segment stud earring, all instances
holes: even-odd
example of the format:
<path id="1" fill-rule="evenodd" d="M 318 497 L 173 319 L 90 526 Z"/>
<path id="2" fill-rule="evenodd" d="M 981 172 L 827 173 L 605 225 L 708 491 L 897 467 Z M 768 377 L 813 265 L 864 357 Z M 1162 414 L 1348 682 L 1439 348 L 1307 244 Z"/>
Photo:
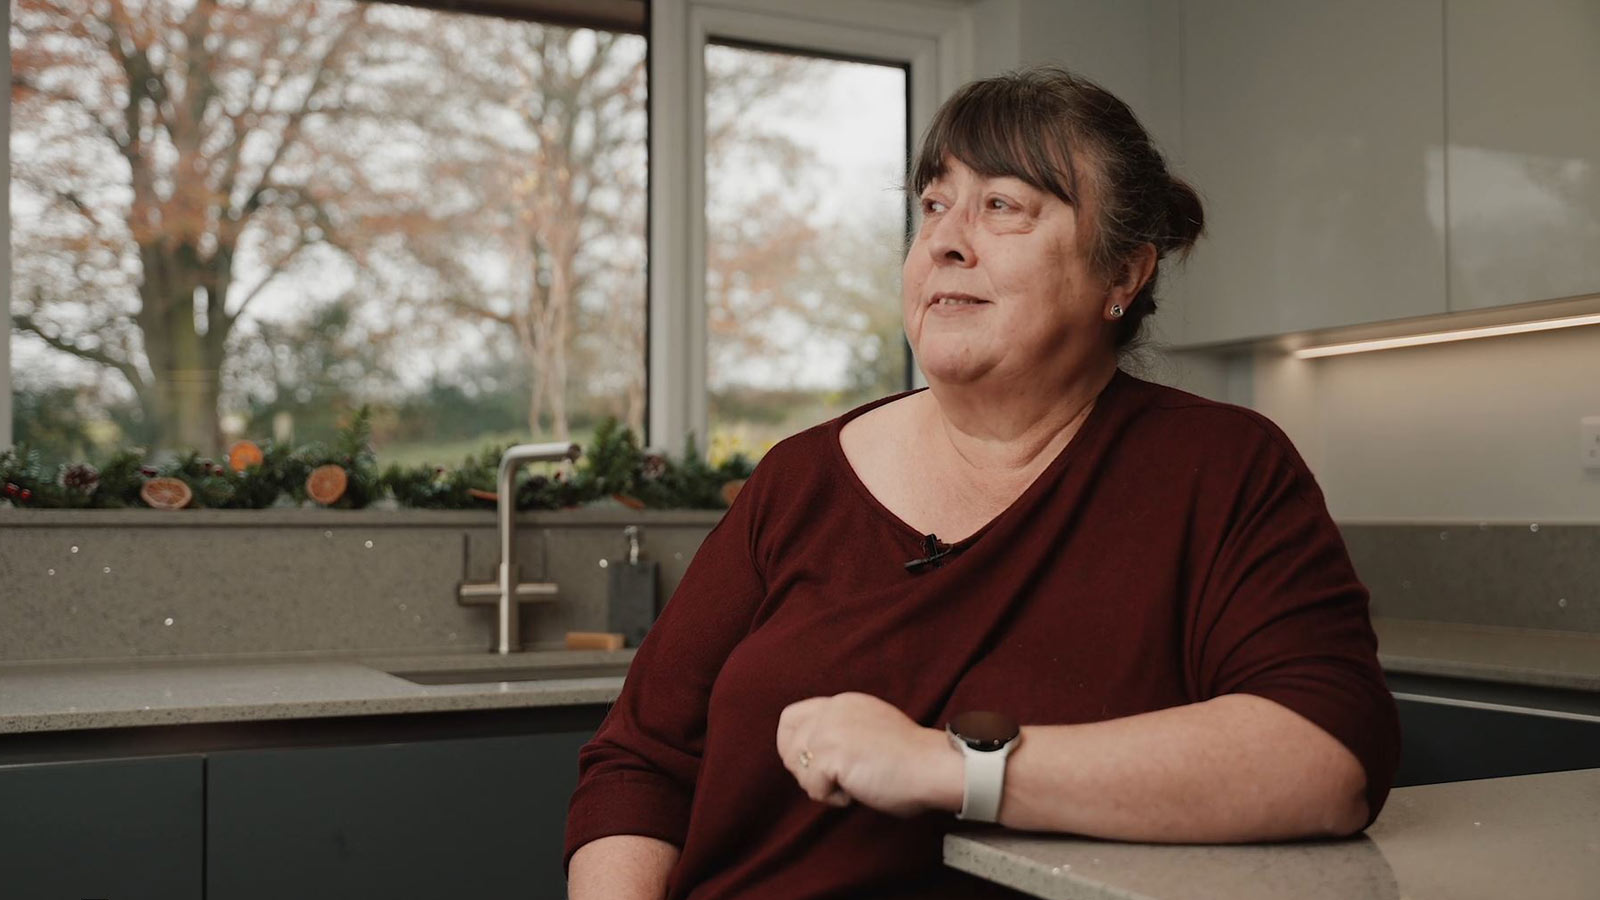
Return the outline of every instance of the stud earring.
<path id="1" fill-rule="evenodd" d="M 1111 319 L 1120 319 L 1124 313 L 1123 307 L 1119 304 L 1113 304 L 1110 309 L 1109 314 Z"/>

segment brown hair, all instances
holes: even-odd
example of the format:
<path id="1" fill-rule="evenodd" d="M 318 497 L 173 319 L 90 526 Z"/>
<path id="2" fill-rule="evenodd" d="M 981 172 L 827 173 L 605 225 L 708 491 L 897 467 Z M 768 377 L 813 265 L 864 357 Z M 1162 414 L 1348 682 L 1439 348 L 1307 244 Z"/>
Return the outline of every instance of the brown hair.
<path id="1" fill-rule="evenodd" d="M 1159 263 L 1117 324 L 1114 347 L 1121 350 L 1137 340 L 1143 320 L 1156 309 L 1155 291 L 1160 260 L 1175 252 L 1185 257 L 1204 228 L 1201 200 L 1193 188 L 1169 172 L 1164 158 L 1129 107 L 1097 84 L 1059 68 L 1046 65 L 967 83 L 942 105 L 930 125 L 912 172 L 912 189 L 918 194 L 944 173 L 946 158 L 955 158 L 983 177 L 1015 177 L 1082 210 L 1079 173 L 1091 182 L 1094 219 L 1086 231 L 1090 263 L 1102 277 L 1113 277 L 1132 252 L 1147 242 L 1155 247 Z M 1075 150 L 1085 156 L 1085 165 L 1075 165 Z"/>

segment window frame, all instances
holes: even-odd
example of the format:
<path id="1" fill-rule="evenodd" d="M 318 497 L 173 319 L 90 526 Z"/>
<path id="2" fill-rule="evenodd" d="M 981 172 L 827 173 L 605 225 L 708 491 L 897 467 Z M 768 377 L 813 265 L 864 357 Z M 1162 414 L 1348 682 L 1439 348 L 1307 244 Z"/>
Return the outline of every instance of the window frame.
<path id="1" fill-rule="evenodd" d="M 829 56 L 869 59 L 907 67 L 909 88 L 908 129 L 911 140 L 922 133 L 940 101 L 973 75 L 975 48 L 972 8 L 962 0 L 810 0 L 800 8 L 783 0 L 651 0 L 647 11 L 648 151 L 646 400 L 646 440 L 650 445 L 676 451 L 692 432 L 704 447 L 708 424 L 705 272 L 704 53 L 708 41 L 743 42 Z M 0 291 L 8 313 L 0 318 L 0 450 L 14 445 L 10 343 L 11 255 L 9 238 L 0 262 Z M 10 172 L 10 37 L 4 48 L 5 94 L 0 167 Z M 0 229 L 10 238 L 9 186 L 0 199 Z M 461 5 L 445 0 L 436 4 L 442 10 Z M 9 36 L 9 3 L 2 17 Z M 510 12 L 517 4 L 511 0 L 500 4 Z"/>
<path id="2" fill-rule="evenodd" d="M 4 23 L 7 36 L 3 52 L 5 97 L 0 127 L 4 140 L 0 142 L 0 168 L 7 173 L 7 190 L 0 193 L 0 227 L 6 238 L 4 252 L 0 254 L 0 289 L 6 313 L 0 316 L 0 450 L 9 449 L 14 443 L 11 361 L 10 353 L 12 281 L 10 195 L 11 98 L 12 94 L 9 28 L 9 2 L 0 17 Z"/>
<path id="3" fill-rule="evenodd" d="M 941 101 L 973 72 L 973 27 L 968 8 L 957 3 L 897 0 L 813 0 L 800 9 L 779 0 L 652 0 L 650 36 L 650 252 L 647 384 L 647 440 L 654 446 L 676 450 L 692 432 L 704 447 L 709 430 L 707 372 L 704 61 L 706 44 L 723 41 L 906 66 L 908 76 L 908 148 L 925 129 Z"/>

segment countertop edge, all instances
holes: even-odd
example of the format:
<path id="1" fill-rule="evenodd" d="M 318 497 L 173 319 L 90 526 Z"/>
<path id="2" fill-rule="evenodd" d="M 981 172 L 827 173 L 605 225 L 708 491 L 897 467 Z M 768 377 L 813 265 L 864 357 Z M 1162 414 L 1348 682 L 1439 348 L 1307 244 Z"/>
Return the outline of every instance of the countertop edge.
<path id="1" fill-rule="evenodd" d="M 1378 659 L 1386 672 L 1456 678 L 1503 684 L 1600 692 L 1600 633 L 1549 630 L 1375 616 L 1370 620 L 1378 641 Z"/>
<path id="2" fill-rule="evenodd" d="M 564 683 L 540 681 L 536 687 L 511 690 L 490 689 L 398 697 L 354 698 L 276 703 L 253 703 L 156 709 L 85 711 L 58 711 L 0 716 L 0 735 L 157 726 L 210 724 L 355 716 L 609 704 L 621 693 L 623 677 L 602 678 L 573 679 Z"/>
<path id="3" fill-rule="evenodd" d="M 1442 676 L 1525 686 L 1560 688 L 1591 691 L 1600 691 L 1600 677 L 1542 669 L 1391 654 L 1379 652 L 1380 664 L 1384 670 L 1407 674 Z"/>
<path id="4" fill-rule="evenodd" d="M 1045 865 L 1027 857 L 990 846 L 970 836 L 961 834 L 947 834 L 943 841 L 943 859 L 946 866 L 1003 886 L 1011 888 L 1045 900 L 1157 900 L 1143 894 L 1120 890 L 1104 883 L 1087 879 L 1080 875 Z"/>

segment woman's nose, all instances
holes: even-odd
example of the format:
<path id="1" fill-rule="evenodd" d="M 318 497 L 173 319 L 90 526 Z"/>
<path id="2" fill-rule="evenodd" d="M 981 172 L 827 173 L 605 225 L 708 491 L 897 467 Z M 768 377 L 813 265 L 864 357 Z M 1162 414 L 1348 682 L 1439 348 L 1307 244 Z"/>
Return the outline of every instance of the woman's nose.
<path id="1" fill-rule="evenodd" d="M 958 207 L 945 212 L 935 223 L 928 244 L 928 249 L 935 264 L 969 266 L 975 263 L 975 255 L 970 237 L 970 224 L 967 217 Z"/>

